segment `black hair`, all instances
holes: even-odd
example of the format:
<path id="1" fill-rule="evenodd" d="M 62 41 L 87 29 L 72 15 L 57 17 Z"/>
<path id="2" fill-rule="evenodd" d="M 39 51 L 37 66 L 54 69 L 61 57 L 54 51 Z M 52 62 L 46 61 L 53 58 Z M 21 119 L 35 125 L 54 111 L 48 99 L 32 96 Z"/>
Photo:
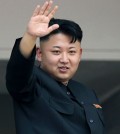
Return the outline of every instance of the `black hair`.
<path id="1" fill-rule="evenodd" d="M 72 21 L 63 19 L 58 19 L 52 18 L 49 23 L 49 27 L 50 26 L 54 24 L 58 24 L 59 26 L 59 28 L 53 31 L 47 35 L 40 38 L 40 41 L 44 41 L 49 39 L 50 36 L 55 34 L 62 33 L 71 37 L 71 39 L 70 43 L 76 42 L 77 39 L 80 43 L 81 42 L 83 34 L 83 33 L 79 25 L 76 23 Z"/>

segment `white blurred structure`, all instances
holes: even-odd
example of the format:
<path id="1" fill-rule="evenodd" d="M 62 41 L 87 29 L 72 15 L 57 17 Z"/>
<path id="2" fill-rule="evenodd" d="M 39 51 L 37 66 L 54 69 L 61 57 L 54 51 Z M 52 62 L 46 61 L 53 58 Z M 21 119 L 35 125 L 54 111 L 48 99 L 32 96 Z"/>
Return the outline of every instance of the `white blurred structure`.
<path id="1" fill-rule="evenodd" d="M 84 33 L 83 42 L 82 40 L 83 54 L 83 59 L 98 60 L 120 60 L 120 19 L 119 15 L 120 11 L 120 1 L 118 0 L 54 0 L 54 3 L 58 5 L 59 9 L 55 17 L 60 18 L 69 19 L 77 22 L 82 28 Z M 44 4 L 42 3 L 46 0 L 31 0 L 27 1 L 23 0 L 1 0 L 0 3 L 0 59 L 8 59 L 10 55 L 15 39 L 19 37 L 23 36 L 24 32 L 25 32 L 26 26 L 31 16 L 33 11 L 37 4 Z"/>

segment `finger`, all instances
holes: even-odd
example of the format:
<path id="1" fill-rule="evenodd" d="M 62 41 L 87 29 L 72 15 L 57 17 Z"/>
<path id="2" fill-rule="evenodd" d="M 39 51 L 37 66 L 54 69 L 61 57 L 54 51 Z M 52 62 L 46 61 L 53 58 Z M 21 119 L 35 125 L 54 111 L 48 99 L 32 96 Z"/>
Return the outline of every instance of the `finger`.
<path id="1" fill-rule="evenodd" d="M 40 6 L 41 5 L 37 5 L 37 6 L 34 11 L 33 14 L 33 16 L 35 16 L 39 14 Z"/>
<path id="2" fill-rule="evenodd" d="M 55 6 L 53 10 L 48 14 L 48 18 L 50 19 L 53 18 L 53 17 L 56 12 L 58 8 L 58 6 Z"/>
<path id="3" fill-rule="evenodd" d="M 43 15 L 45 11 L 48 6 L 49 3 L 50 2 L 46 1 L 43 6 L 42 6 L 40 11 L 39 14 L 42 15 Z"/>
<path id="4" fill-rule="evenodd" d="M 55 24 L 51 26 L 48 28 L 48 34 L 55 30 L 59 28 L 59 25 L 57 24 Z"/>
<path id="5" fill-rule="evenodd" d="M 52 6 L 53 2 L 54 1 L 50 0 L 48 5 L 44 13 L 44 15 L 46 15 L 47 16 Z"/>

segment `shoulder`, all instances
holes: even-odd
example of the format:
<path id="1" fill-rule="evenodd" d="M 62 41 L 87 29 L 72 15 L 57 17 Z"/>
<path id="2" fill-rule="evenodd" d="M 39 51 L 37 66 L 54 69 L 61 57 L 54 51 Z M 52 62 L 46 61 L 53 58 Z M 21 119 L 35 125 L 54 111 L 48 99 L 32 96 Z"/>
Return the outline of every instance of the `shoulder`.
<path id="1" fill-rule="evenodd" d="M 94 102 L 94 101 L 98 102 L 98 97 L 96 95 L 95 90 L 85 85 L 84 84 L 74 80 L 70 80 L 69 86 L 74 93 L 77 97 L 80 97 L 85 100 L 90 102 Z"/>
<path id="2" fill-rule="evenodd" d="M 75 85 L 73 86 L 79 90 L 84 90 L 86 92 L 93 92 L 93 89 L 89 87 L 84 84 L 74 80 L 70 80 L 70 85 Z"/>

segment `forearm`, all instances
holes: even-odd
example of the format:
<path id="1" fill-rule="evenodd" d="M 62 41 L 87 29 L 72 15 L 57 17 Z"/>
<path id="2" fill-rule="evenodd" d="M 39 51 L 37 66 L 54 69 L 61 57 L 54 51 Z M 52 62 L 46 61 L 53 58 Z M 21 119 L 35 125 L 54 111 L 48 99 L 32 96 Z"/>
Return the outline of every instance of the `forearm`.
<path id="1" fill-rule="evenodd" d="M 20 43 L 20 44 L 19 48 L 21 53 L 25 58 L 29 58 L 30 57 L 33 50 L 35 46 L 37 37 L 35 36 L 33 36 L 29 34 L 26 32 L 23 37 Z"/>
<path id="2" fill-rule="evenodd" d="M 11 92 L 15 92 L 13 91 L 14 89 L 16 93 L 17 91 L 18 92 L 24 88 L 30 79 L 33 72 L 33 68 L 35 59 L 36 52 L 35 50 L 36 48 L 34 47 L 30 57 L 26 59 L 21 53 L 19 49 L 20 44 L 21 40 L 22 39 L 17 39 L 13 48 L 10 59 L 7 66 L 6 75 L 6 85 L 8 89 Z"/>

